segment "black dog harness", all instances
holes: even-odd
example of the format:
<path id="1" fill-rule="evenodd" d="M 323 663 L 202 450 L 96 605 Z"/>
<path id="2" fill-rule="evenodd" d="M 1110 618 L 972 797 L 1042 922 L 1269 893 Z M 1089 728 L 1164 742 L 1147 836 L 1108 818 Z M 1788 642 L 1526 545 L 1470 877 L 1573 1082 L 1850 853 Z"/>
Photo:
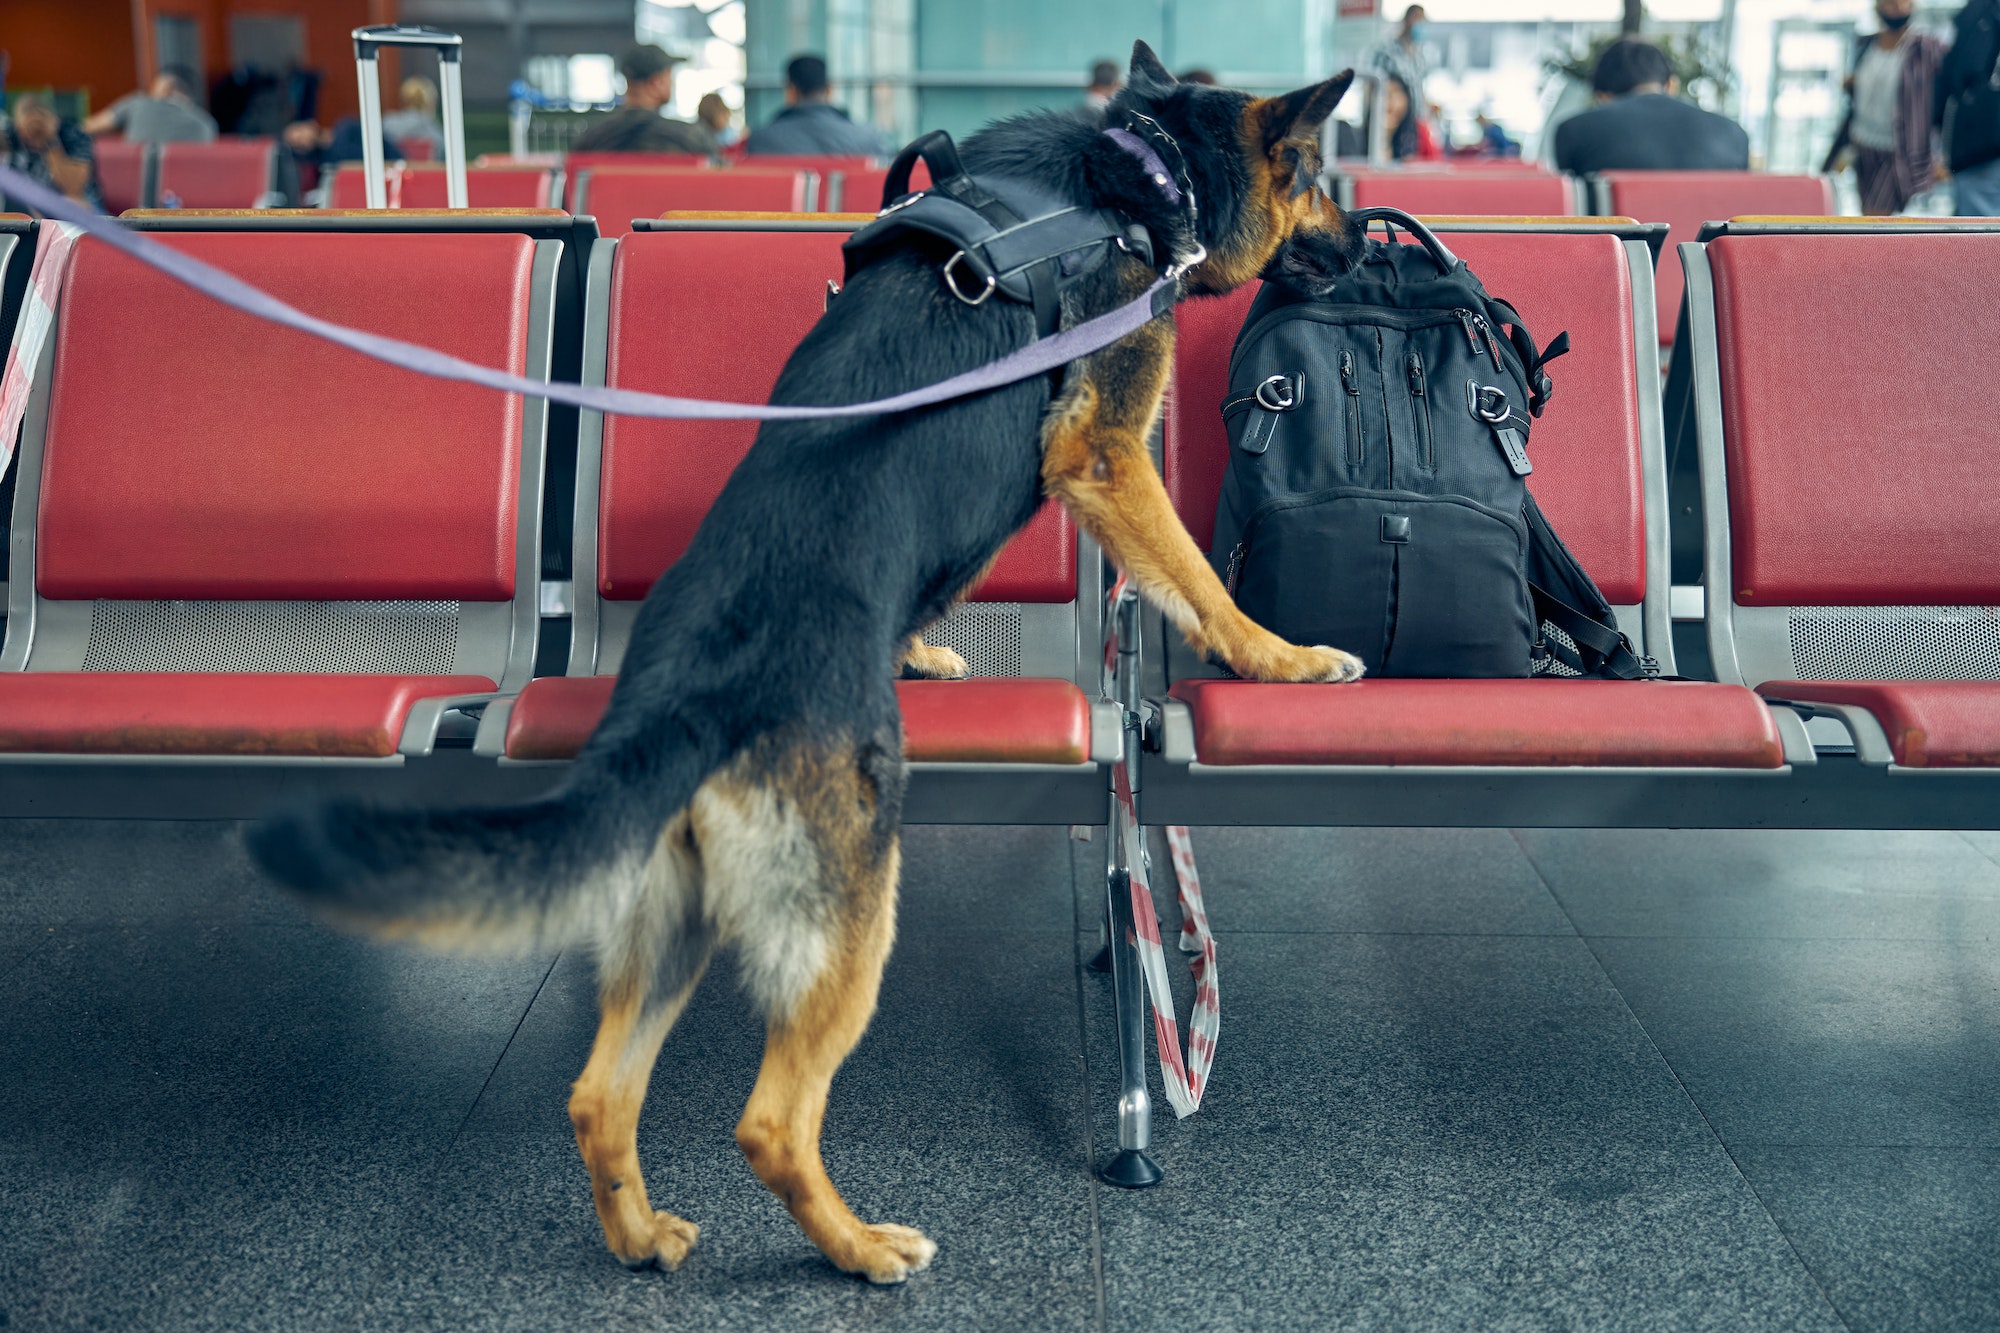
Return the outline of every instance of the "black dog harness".
<path id="1" fill-rule="evenodd" d="M 1108 209 L 1065 204 L 1038 193 L 1031 184 L 1009 178 L 975 178 L 964 169 L 949 133 L 934 130 L 906 147 L 891 164 L 885 184 L 882 213 L 843 244 L 845 276 L 921 237 L 946 243 L 952 250 L 941 269 L 942 282 L 957 299 L 976 308 L 996 295 L 1032 308 L 1039 337 L 1048 337 L 1060 327 L 1060 294 L 1102 263 L 1114 249 L 1140 257 L 1164 277 L 1176 277 L 1206 256 L 1193 238 L 1197 211 L 1192 187 L 1177 142 L 1151 118 L 1126 110 L 1122 123 L 1103 134 L 1134 157 L 1176 213 L 1177 235 L 1159 234 Z M 919 158 L 928 166 L 933 184 L 927 191 L 909 193 L 910 176 Z M 1170 285 L 1155 299 L 1161 312 L 1170 307 L 1177 293 Z M 1176 243 L 1192 246 L 1192 251 L 1173 253 Z"/>

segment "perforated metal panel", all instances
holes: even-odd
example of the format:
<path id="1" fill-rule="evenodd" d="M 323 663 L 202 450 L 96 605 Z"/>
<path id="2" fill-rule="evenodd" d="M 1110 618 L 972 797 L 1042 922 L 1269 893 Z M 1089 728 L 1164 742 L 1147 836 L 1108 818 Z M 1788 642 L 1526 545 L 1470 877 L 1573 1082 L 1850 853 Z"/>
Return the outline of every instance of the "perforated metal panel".
<path id="1" fill-rule="evenodd" d="M 942 620 L 924 631 L 923 638 L 929 644 L 951 648 L 965 658 L 973 676 L 1016 677 L 1022 675 L 1022 614 L 1018 605 L 1004 603 L 962 603 Z"/>
<path id="2" fill-rule="evenodd" d="M 95 601 L 82 667 L 87 671 L 215 672 L 297 672 L 365 674 L 451 674 L 459 636 L 460 604 L 452 601 L 341 601 L 301 602 L 121 601 Z"/>
<path id="3" fill-rule="evenodd" d="M 2000 680 L 2000 607 L 1872 607 L 1868 608 L 1822 608 L 1794 611 L 1789 618 L 1789 640 L 1800 680 Z"/>

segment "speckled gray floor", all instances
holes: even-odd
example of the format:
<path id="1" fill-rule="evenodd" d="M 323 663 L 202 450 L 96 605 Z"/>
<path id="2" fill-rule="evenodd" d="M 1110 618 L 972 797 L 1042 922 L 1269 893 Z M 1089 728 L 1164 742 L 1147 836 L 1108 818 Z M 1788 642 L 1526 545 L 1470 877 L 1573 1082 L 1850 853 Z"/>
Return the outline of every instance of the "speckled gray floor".
<path id="1" fill-rule="evenodd" d="M 2000 1321 L 2000 847 L 1993 835 L 1197 830 L 1194 839 L 1221 945 L 1222 1051 L 1202 1113 L 1175 1123 L 1155 1085 L 1163 1188 L 1134 1194 L 1096 1186 L 1087 1167 L 1114 1137 L 1108 983 L 1082 966 L 1096 945 L 1098 844 L 1031 829 L 910 829 L 901 934 L 875 1025 L 837 1081 L 825 1129 L 828 1166 L 863 1215 L 922 1226 L 941 1244 L 936 1267 L 899 1290 L 876 1290 L 831 1271 L 743 1167 L 729 1133 L 758 1062 L 760 1034 L 721 966 L 677 1028 L 652 1084 L 640 1141 L 653 1198 L 703 1224 L 702 1243 L 678 1274 L 626 1273 L 603 1250 L 563 1108 L 594 1024 L 590 969 L 576 955 L 481 963 L 384 949 L 320 930 L 257 881 L 227 825 L 0 821 L 0 1328 L 1323 1329 L 1993 1329 Z"/>

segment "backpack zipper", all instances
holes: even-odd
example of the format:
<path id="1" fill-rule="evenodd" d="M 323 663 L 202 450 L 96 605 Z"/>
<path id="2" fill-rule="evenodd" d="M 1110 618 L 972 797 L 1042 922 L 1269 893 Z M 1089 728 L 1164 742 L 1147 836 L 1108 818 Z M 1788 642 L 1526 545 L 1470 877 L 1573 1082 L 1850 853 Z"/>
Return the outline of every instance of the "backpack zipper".
<path id="1" fill-rule="evenodd" d="M 1225 589 L 1233 599 L 1236 591 L 1236 586 L 1247 545 L 1247 538 L 1238 542 L 1231 551 L 1227 565 L 1225 577 Z"/>
<path id="2" fill-rule="evenodd" d="M 1360 391 L 1355 357 L 1351 350 L 1342 350 L 1340 362 L 1340 377 L 1347 397 L 1346 420 L 1347 445 L 1346 449 L 1347 461 L 1351 467 L 1359 467 L 1365 459 L 1365 447 L 1361 432 Z"/>
<path id="3" fill-rule="evenodd" d="M 1407 367 L 1410 390 L 1413 400 L 1413 414 L 1416 424 L 1421 465 L 1434 471 L 1437 467 L 1424 366 L 1420 353 L 1410 352 L 1407 356 Z"/>
<path id="4" fill-rule="evenodd" d="M 1473 319 L 1474 326 L 1487 338 L 1487 347 L 1496 371 L 1503 370 L 1499 349 L 1499 340 L 1494 331 L 1483 317 L 1474 314 Z"/>
<path id="5" fill-rule="evenodd" d="M 1485 355 L 1489 349 L 1483 343 L 1478 328 L 1479 322 L 1470 310 L 1456 309 L 1452 313 L 1459 321 L 1467 337 L 1471 351 L 1476 356 Z"/>

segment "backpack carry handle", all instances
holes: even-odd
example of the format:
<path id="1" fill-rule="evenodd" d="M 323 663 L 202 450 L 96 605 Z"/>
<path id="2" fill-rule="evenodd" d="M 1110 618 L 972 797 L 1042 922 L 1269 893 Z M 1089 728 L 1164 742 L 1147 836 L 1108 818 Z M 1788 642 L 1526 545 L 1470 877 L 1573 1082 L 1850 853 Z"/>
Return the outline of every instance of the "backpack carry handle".
<path id="1" fill-rule="evenodd" d="M 949 132 L 938 130 L 925 134 L 904 147 L 891 163 L 885 179 L 882 208 L 887 209 L 896 199 L 909 192 L 911 176 L 916 162 L 920 157 L 929 169 L 934 186 L 965 172 Z"/>
<path id="2" fill-rule="evenodd" d="M 1402 210 L 1385 206 L 1347 211 L 1344 215 L 1348 221 L 1361 223 L 1364 233 L 1368 224 L 1377 221 L 1387 222 L 1403 228 L 1416 237 L 1444 273 L 1451 273 L 1459 264 L 1457 258 L 1424 223 Z"/>

